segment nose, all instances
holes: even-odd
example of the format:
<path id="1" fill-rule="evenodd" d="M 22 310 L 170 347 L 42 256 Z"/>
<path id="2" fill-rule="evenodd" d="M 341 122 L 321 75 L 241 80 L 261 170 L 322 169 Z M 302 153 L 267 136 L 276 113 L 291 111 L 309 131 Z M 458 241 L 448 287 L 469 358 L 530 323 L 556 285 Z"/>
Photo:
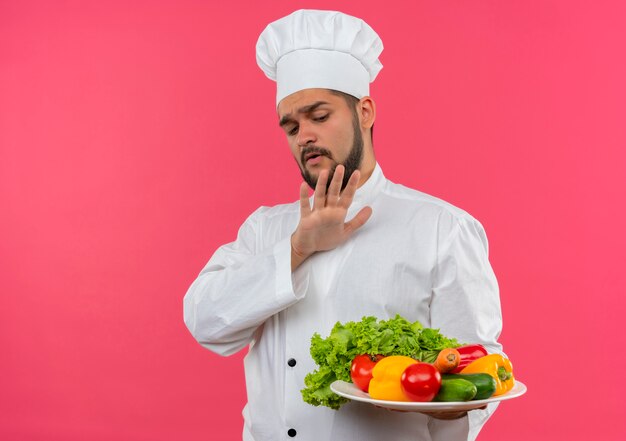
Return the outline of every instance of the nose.
<path id="1" fill-rule="evenodd" d="M 297 144 L 302 147 L 308 144 L 315 143 L 317 140 L 317 136 L 314 129 L 312 124 L 307 121 L 302 121 L 298 129 L 298 134 L 296 140 Z"/>

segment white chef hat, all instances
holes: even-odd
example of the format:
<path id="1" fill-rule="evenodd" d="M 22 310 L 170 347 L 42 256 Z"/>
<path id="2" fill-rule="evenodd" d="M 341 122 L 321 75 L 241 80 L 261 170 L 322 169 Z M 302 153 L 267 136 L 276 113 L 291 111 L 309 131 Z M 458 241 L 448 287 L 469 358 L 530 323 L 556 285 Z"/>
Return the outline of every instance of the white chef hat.
<path id="1" fill-rule="evenodd" d="M 369 83 L 374 81 L 382 66 L 378 58 L 383 49 L 382 41 L 373 29 L 361 19 L 334 11 L 308 10 L 300 10 L 269 24 L 261 34 L 256 45 L 256 58 L 259 66 L 269 78 L 277 82 L 277 105 L 284 97 L 301 90 L 311 88 L 322 88 L 338 90 L 359 98 L 369 95 Z"/>

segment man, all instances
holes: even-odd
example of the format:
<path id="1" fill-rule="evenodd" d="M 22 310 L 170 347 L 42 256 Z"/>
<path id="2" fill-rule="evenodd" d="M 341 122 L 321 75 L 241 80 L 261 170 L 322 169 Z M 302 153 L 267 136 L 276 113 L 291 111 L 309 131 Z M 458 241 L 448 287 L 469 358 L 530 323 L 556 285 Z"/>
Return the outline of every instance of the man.
<path id="1" fill-rule="evenodd" d="M 385 319 L 400 314 L 462 341 L 483 344 L 492 352 L 500 352 L 501 316 L 497 284 L 488 261 L 486 236 L 480 224 L 465 212 L 438 199 L 387 181 L 375 160 L 371 133 L 377 111 L 368 86 L 382 68 L 378 58 L 383 46 L 377 34 L 362 20 L 340 13 L 325 11 L 298 11 L 267 26 L 257 42 L 257 61 L 268 77 L 277 80 L 277 112 L 280 125 L 305 181 L 300 188 L 300 202 L 256 210 L 243 224 L 236 241 L 218 249 L 185 295 L 185 324 L 203 346 L 222 355 L 230 355 L 250 344 L 245 363 L 248 403 L 244 410 L 244 440 L 269 441 L 295 438 L 305 440 L 473 440 L 494 408 L 459 415 L 392 412 L 363 403 L 350 402 L 337 411 L 305 404 L 300 395 L 305 375 L 316 368 L 308 352 L 312 334 L 318 332 L 325 337 L 337 321 L 357 321 L 367 315 Z M 308 185 L 315 190 L 311 199 L 308 195 Z"/>

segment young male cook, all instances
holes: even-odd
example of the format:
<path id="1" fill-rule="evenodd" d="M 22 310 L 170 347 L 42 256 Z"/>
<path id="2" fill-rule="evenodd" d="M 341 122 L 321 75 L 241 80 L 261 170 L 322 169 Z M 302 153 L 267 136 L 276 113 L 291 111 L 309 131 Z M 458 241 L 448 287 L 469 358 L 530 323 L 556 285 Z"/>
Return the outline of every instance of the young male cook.
<path id="1" fill-rule="evenodd" d="M 191 286 L 184 299 L 184 318 L 191 333 L 206 349 L 228 356 L 250 345 L 245 364 L 248 402 L 244 410 L 243 440 L 270 441 L 293 439 L 318 441 L 473 440 L 494 408 L 435 417 L 419 413 L 392 412 L 363 403 L 350 402 L 337 411 L 304 403 L 301 396 L 305 375 L 317 368 L 309 354 L 311 337 L 316 331 L 325 337 L 336 322 L 357 321 L 366 315 L 386 319 L 398 314 L 462 341 L 483 344 L 491 352 L 502 351 L 497 339 L 502 329 L 498 285 L 488 260 L 487 240 L 482 225 L 467 213 L 443 201 L 387 180 L 375 158 L 371 133 L 377 110 L 368 88 L 383 66 L 378 59 L 383 47 L 380 37 L 363 20 L 337 12 L 301 10 L 268 25 L 257 42 L 257 62 L 266 75 L 277 83 L 276 103 L 279 123 L 304 180 L 298 202 L 255 210 L 241 227 L 236 240 L 219 248 Z M 395 146 L 397 150 L 420 148 L 407 139 L 407 145 Z M 309 199 L 308 187 L 315 191 Z"/>

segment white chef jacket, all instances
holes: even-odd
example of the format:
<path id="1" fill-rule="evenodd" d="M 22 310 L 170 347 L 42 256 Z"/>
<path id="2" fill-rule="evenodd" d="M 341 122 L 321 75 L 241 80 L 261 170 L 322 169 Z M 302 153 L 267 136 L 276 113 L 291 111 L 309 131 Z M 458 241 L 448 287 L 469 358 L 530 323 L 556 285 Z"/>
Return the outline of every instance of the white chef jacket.
<path id="1" fill-rule="evenodd" d="M 280 440 L 333 441 L 355 440 L 366 441 L 442 441 L 473 440 L 496 406 L 469 412 L 468 416 L 452 421 L 438 420 L 419 413 L 394 412 L 364 403 L 350 402 L 337 411 L 304 403 L 301 394 L 305 375 L 317 368 L 309 353 L 312 334 L 317 332 L 326 337 L 336 322 L 359 321 L 364 315 L 387 319 L 399 314 L 411 321 L 419 321 L 426 327 L 439 328 L 443 334 L 467 343 L 481 343 L 491 352 L 502 352 L 497 340 L 501 330 L 501 312 L 497 282 L 489 263 L 487 239 L 481 224 L 467 213 L 441 200 L 388 181 L 377 164 L 372 175 L 357 191 L 346 219 L 350 219 L 365 205 L 374 210 L 369 220 L 346 242 L 331 251 L 319 252 L 308 258 L 292 275 L 290 237 L 299 222 L 299 202 L 257 209 L 243 224 L 235 241 L 218 249 L 188 291 L 184 299 L 184 319 L 189 330 L 201 345 L 221 355 L 230 355 L 249 345 L 249 351 L 244 360 L 248 401 L 244 409 L 243 441 L 276 441 Z"/>

